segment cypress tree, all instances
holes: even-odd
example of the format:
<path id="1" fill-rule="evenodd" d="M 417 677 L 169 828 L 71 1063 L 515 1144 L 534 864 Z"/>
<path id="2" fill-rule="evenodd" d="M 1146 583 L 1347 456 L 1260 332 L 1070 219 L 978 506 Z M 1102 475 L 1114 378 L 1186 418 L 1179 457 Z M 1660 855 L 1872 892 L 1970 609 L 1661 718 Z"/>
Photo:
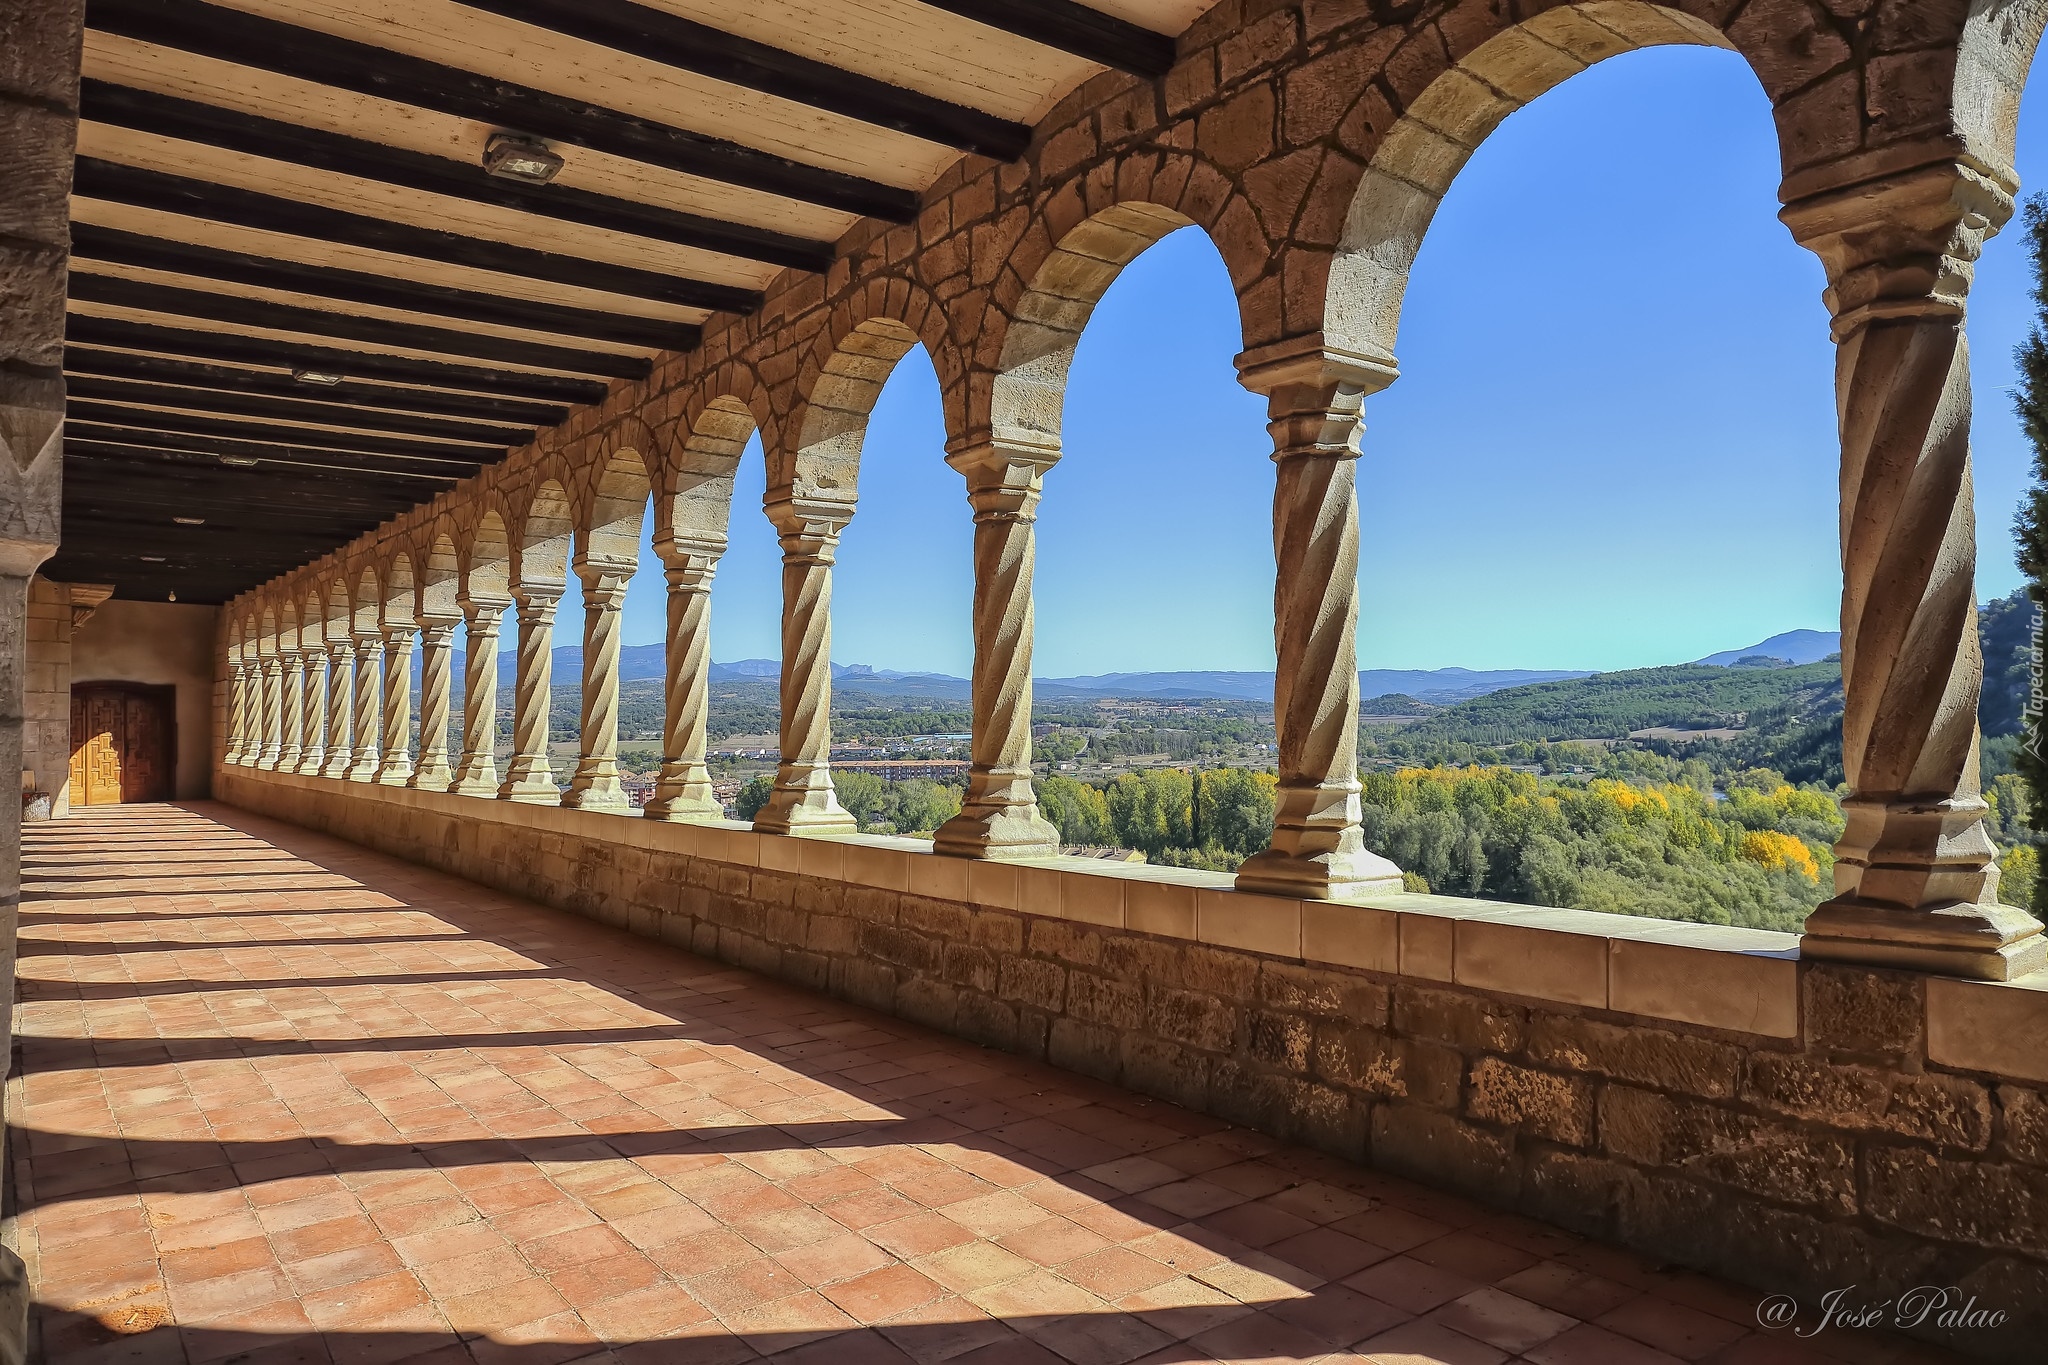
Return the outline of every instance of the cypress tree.
<path id="1" fill-rule="evenodd" d="M 2048 195 L 2036 194 L 2025 205 L 2023 221 L 2033 273 L 2032 297 L 2037 311 L 2033 328 L 2014 354 L 2020 379 L 2013 396 L 2021 425 L 2033 451 L 2033 478 L 2014 520 L 2017 564 L 2027 581 L 2037 620 L 2048 603 Z M 2030 690 L 2014 767 L 2028 788 L 2029 823 L 2037 832 L 2048 833 L 2048 760 L 2041 751 L 2048 748 L 2048 718 L 2042 715 L 2041 699 Z M 2042 642 L 2037 634 L 2030 643 L 2037 649 Z"/>

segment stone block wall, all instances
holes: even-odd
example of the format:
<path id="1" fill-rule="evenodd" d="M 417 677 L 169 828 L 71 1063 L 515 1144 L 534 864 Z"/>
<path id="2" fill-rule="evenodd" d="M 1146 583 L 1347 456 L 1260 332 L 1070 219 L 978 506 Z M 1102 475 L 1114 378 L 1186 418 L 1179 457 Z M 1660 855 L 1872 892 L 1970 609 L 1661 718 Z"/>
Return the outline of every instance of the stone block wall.
<path id="1" fill-rule="evenodd" d="M 1917 1285 L 1945 1286 L 2010 1315 L 2003 1329 L 1924 1333 L 1991 1360 L 2035 1360 L 2048 1331 L 2048 981 L 2032 989 L 1799 962 L 1787 936 L 1410 896 L 1317 908 L 1325 920 L 1300 919 L 1301 903 L 1232 892 L 1223 877 L 1062 861 L 1008 866 L 937 857 L 912 840 L 768 836 L 737 826 L 688 826 L 228 769 L 216 781 L 225 800 L 966 1038 L 1084 1073 L 1696 1268 L 1809 1300 L 1846 1285 L 1865 1303 Z"/>
<path id="2" fill-rule="evenodd" d="M 72 653 L 72 609 L 69 586 L 37 576 L 30 580 L 26 612 L 26 668 L 24 673 L 22 767 L 34 772 L 37 789 L 51 794 L 53 817 L 68 813 L 71 728 L 70 699 Z"/>

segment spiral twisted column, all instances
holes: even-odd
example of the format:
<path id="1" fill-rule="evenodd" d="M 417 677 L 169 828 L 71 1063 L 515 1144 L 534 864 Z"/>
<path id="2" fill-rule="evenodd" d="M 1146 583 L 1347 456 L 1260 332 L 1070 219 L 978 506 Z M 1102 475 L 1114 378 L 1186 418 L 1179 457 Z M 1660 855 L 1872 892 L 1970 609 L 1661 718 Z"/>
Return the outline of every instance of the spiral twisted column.
<path id="1" fill-rule="evenodd" d="M 620 633 L 626 590 L 635 566 L 629 563 L 585 559 L 574 566 L 583 586 L 584 627 L 579 759 L 569 787 L 560 798 L 565 807 L 623 813 L 632 809 L 619 778 L 617 766 Z"/>
<path id="2" fill-rule="evenodd" d="M 495 759 L 496 707 L 498 688 L 498 640 L 504 611 L 511 603 L 509 598 L 462 598 L 466 632 L 462 749 L 449 791 L 456 794 L 495 798 L 499 789 Z"/>
<path id="3" fill-rule="evenodd" d="M 789 489 L 772 490 L 765 508 L 778 530 L 783 556 L 783 649 L 780 700 L 781 758 L 773 792 L 754 822 L 757 829 L 786 833 L 802 830 L 849 830 L 857 827 L 854 817 L 839 804 L 830 777 L 830 635 L 831 575 L 838 539 L 855 511 L 852 502 L 794 495 Z"/>
<path id="4" fill-rule="evenodd" d="M 447 791 L 455 779 L 450 771 L 448 745 L 451 704 L 452 635 L 459 618 L 423 615 L 421 619 L 421 714 L 417 762 L 405 785 L 420 790 Z"/>
<path id="5" fill-rule="evenodd" d="M 721 819 L 724 809 L 713 793 L 705 758 L 708 716 L 709 623 L 710 591 L 718 560 L 726 545 L 722 536 L 691 543 L 675 542 L 666 554 L 667 614 L 663 763 L 654 794 L 642 812 L 645 818 L 683 822 Z"/>
<path id="6" fill-rule="evenodd" d="M 975 524 L 971 767 L 962 809 L 935 833 L 934 851 L 955 856 L 1016 859 L 1053 856 L 1059 852 L 1059 832 L 1038 810 L 1031 775 L 1032 656 L 1034 637 L 1035 512 L 1041 496 L 1043 474 L 1059 459 L 1058 439 L 1019 431 L 971 444 L 948 454 L 948 463 L 965 475 Z"/>
<path id="7" fill-rule="evenodd" d="M 514 712 L 514 752 L 509 761 L 505 780 L 498 792 L 499 799 L 535 804 L 559 805 L 561 798 L 548 756 L 549 712 L 552 696 L 552 632 L 555 613 L 564 587 L 562 583 L 525 583 L 513 589 L 518 631 Z"/>
<path id="8" fill-rule="evenodd" d="M 1964 322 L 1967 291 L 1981 246 L 2011 215 L 2013 182 L 1978 165 L 1953 162 L 1788 197 L 1783 220 L 1828 268 L 1841 440 L 1843 746 L 1846 828 L 1835 850 L 1835 895 L 1808 916 L 1800 951 L 1807 956 L 2002 981 L 2048 965 L 2048 941 L 2031 915 L 1998 903 L 1997 871 L 1979 782 L 1977 711 L 1983 673 L 1974 600 L 1975 533 L 1970 443 L 1971 396 Z"/>
<path id="9" fill-rule="evenodd" d="M 280 766 L 286 727 L 284 712 L 284 697 L 287 689 L 284 658 L 279 654 L 272 654 L 261 659 L 261 718 L 259 724 L 259 749 L 253 765 L 263 771 L 276 771 Z"/>
<path id="10" fill-rule="evenodd" d="M 374 779 L 380 785 L 407 786 L 414 771 L 410 750 L 410 734 L 412 719 L 411 670 L 415 628 L 408 622 L 387 624 L 382 628 L 383 650 L 383 671 L 382 760 Z"/>
<path id="11" fill-rule="evenodd" d="M 224 766 L 239 766 L 244 738 L 244 668 L 239 659 L 231 656 L 227 664 L 225 744 L 222 759 Z"/>
<path id="12" fill-rule="evenodd" d="M 353 635 L 352 659 L 355 683 L 351 761 L 346 773 L 348 781 L 376 782 L 381 762 L 384 660 L 384 645 L 381 630 L 357 630 Z"/>
<path id="13" fill-rule="evenodd" d="M 1268 847 L 1242 864 L 1235 882 L 1240 889 L 1315 899 L 1402 888 L 1400 870 L 1364 847 L 1355 742 L 1359 703 L 1356 644 L 1359 520 L 1355 488 L 1363 399 L 1397 377 L 1392 358 L 1337 351 L 1317 339 L 1239 356 L 1240 379 L 1248 389 L 1267 395 L 1276 470 L 1274 530 L 1277 569 L 1275 595 L 1275 717 L 1279 752 L 1275 826 Z"/>
<path id="14" fill-rule="evenodd" d="M 352 737 L 357 678 L 354 666 L 354 644 L 347 634 L 329 637 L 327 644 L 327 716 L 328 720 L 326 757 L 318 775 L 338 780 L 346 780 L 352 763 Z"/>
<path id="15" fill-rule="evenodd" d="M 323 644 L 310 644 L 302 649 L 301 704 L 299 711 L 300 744 L 297 766 L 292 770 L 300 775 L 318 776 L 325 762 L 329 724 L 330 684 L 327 655 Z"/>

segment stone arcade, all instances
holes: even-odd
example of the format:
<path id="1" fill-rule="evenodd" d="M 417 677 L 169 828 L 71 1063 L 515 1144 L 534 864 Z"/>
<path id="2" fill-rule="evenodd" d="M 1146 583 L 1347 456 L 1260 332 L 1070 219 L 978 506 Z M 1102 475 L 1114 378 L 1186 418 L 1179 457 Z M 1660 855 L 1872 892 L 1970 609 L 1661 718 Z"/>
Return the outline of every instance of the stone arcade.
<path id="1" fill-rule="evenodd" d="M 2024 1308 L 2006 1329 L 1922 1329 L 1963 1350 L 2019 1361 L 2048 1329 L 2048 941 L 2028 914 L 2000 905 L 1979 785 L 1966 303 L 1975 257 L 2013 212 L 2016 107 L 2048 9 L 2040 0 L 1309 4 L 1132 0 L 1109 15 L 1060 0 L 873 8 L 825 0 L 782 7 L 834 22 L 803 33 L 693 4 L 440 3 L 405 25 L 383 0 L 16 0 L 0 9 L 0 446 L 7 743 L 17 749 L 86 586 L 218 604 L 211 795 L 741 966 L 1722 1275 L 1815 1299 L 1838 1284 L 1945 1284 Z M 1847 808 L 1834 897 L 1789 936 L 1400 894 L 1399 870 L 1362 846 L 1356 766 L 1357 466 L 1369 397 L 1398 381 L 1395 341 L 1406 275 L 1440 197 L 1476 145 L 1512 111 L 1605 57 L 1671 42 L 1730 48 L 1751 64 L 1776 112 L 1787 228 L 1825 264 L 1838 360 Z M 1082 327 L 1119 270 L 1167 232 L 1193 223 L 1218 245 L 1242 309 L 1241 378 L 1269 407 L 1274 475 L 1279 816 L 1270 847 L 1230 878 L 1062 859 L 1030 784 L 1033 517 L 1056 484 L 1064 381 Z M 929 844 L 857 835 L 829 780 L 831 590 L 836 543 L 856 512 L 863 428 L 891 367 L 914 345 L 931 354 L 974 528 L 973 764 L 965 807 Z M 742 446 L 759 433 L 783 560 L 781 759 L 772 800 L 750 828 L 722 820 L 704 768 L 710 598 Z M 663 769 L 654 801 L 630 820 L 616 764 L 620 613 L 650 500 L 669 593 Z M 572 773 L 550 768 L 547 713 L 558 614 L 581 606 L 582 741 Z M 472 163 L 495 126 L 553 139 L 570 165 L 545 191 L 485 176 Z M 514 754 L 496 769 L 497 620 L 516 619 Z M 221 538 L 162 543 L 131 527 L 139 504 L 220 526 Z M 19 887 L 18 828 L 7 825 L 8 905 Z M 451 632 L 469 627 L 464 678 L 453 678 Z"/>

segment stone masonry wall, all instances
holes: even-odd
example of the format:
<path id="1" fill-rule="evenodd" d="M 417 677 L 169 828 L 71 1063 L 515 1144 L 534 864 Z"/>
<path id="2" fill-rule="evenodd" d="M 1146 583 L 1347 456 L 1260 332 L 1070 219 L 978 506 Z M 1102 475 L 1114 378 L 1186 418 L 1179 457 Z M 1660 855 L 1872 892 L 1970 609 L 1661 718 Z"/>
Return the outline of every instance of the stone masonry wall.
<path id="1" fill-rule="evenodd" d="M 2011 1316 L 2004 1329 L 1922 1333 L 1988 1359 L 2036 1361 L 2048 1322 L 2048 1062 L 2021 1077 L 1937 1063 L 1929 1054 L 1955 1055 L 1922 976 L 1798 963 L 1792 1037 L 1698 1027 L 1389 973 L 1349 969 L 1034 913 L 966 900 L 967 864 L 913 852 L 921 882 L 942 873 L 960 888 L 943 897 L 872 885 L 847 844 L 847 876 L 801 875 L 714 857 L 723 831 L 692 828 L 640 822 L 226 769 L 217 778 L 224 799 L 733 964 L 1156 1096 L 1689 1266 L 1809 1300 L 1847 1285 L 1866 1303 L 1917 1285 L 1949 1286 Z M 2048 993 L 2005 988 L 2034 1023 L 2048 1018 Z"/>

